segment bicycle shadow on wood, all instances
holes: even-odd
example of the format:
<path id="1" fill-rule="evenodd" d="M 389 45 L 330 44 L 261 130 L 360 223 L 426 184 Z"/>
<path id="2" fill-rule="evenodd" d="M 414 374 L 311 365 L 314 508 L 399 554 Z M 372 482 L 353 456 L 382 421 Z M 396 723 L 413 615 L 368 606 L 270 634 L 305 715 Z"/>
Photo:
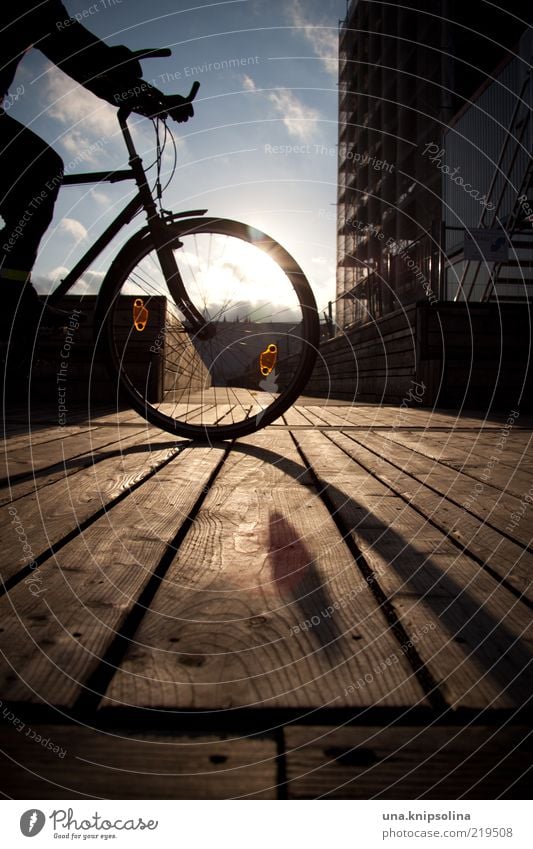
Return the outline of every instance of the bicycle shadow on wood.
<path id="1" fill-rule="evenodd" d="M 154 443 L 144 443 L 123 448 L 115 448 L 108 450 L 95 450 L 67 459 L 59 461 L 38 469 L 19 472 L 0 478 L 0 486 L 14 485 L 21 482 L 47 477 L 59 471 L 76 472 L 94 466 L 107 460 L 150 453 L 168 451 L 175 449 L 177 453 L 193 445 L 190 441 L 176 438 L 167 441 Z"/>
<path id="2" fill-rule="evenodd" d="M 473 663 L 479 671 L 477 682 L 469 679 L 472 669 L 471 664 L 464 672 L 464 681 L 451 683 L 437 679 L 432 685 L 426 684 L 429 694 L 443 704 L 443 694 L 450 704 L 463 701 L 477 683 L 481 688 L 485 677 L 493 680 L 498 690 L 498 696 L 506 706 L 525 705 L 530 701 L 532 652 L 525 633 L 518 635 L 505 622 L 508 613 L 512 622 L 512 606 L 498 617 L 474 594 L 477 576 L 488 576 L 481 566 L 463 585 L 448 573 L 454 560 L 463 554 L 458 548 L 442 566 L 432 555 L 418 551 L 399 532 L 376 517 L 364 506 L 330 482 L 321 481 L 330 503 L 341 504 L 344 515 L 371 516 L 370 529 L 360 522 L 353 527 L 364 541 L 364 548 L 354 562 L 354 579 L 366 581 L 380 604 L 386 592 L 375 593 L 382 583 L 375 570 L 372 579 L 355 572 L 358 567 L 357 560 L 365 558 L 364 551 L 371 549 L 380 556 L 387 567 L 395 571 L 402 587 L 393 594 L 401 603 L 395 605 L 398 619 L 409 623 L 418 605 L 427 610 L 427 620 L 438 621 L 438 628 L 446 631 L 446 639 L 441 648 L 435 648 L 435 637 L 428 638 L 432 645 L 430 658 L 421 648 L 422 642 L 410 647 L 411 657 L 420 655 L 417 665 L 427 666 L 429 660 L 434 670 L 439 666 L 439 655 L 444 658 L 451 647 L 461 650 L 464 663 Z M 274 465 L 299 482 L 309 469 L 269 449 L 240 442 L 235 444 L 232 450 Z M 290 542 L 295 530 L 282 523 L 273 537 L 274 541 Z M 286 581 L 286 567 L 274 557 L 273 566 L 275 580 Z M 323 604 L 317 595 L 315 602 L 308 600 L 307 617 L 321 615 L 315 610 Z M 327 645 L 331 639 L 331 620 L 323 628 L 319 638 Z M 316 591 L 321 582 L 311 570 L 309 581 Z M 302 549 L 299 556 L 302 562 L 313 562 Z M 414 632 L 411 624 L 408 635 Z M 303 597 L 311 598 L 308 592 Z"/>

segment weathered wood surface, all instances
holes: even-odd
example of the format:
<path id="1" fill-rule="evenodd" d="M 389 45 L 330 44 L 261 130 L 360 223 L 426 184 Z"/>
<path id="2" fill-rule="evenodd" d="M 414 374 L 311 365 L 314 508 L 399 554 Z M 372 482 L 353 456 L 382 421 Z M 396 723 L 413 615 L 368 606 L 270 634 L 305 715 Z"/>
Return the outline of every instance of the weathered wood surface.
<path id="1" fill-rule="evenodd" d="M 466 498 L 462 492 L 463 502 L 459 501 L 453 485 L 443 490 L 439 483 L 438 466 L 433 475 L 429 463 L 422 476 L 415 457 L 412 464 L 402 456 L 402 463 L 385 440 L 389 438 L 387 434 L 366 433 L 362 436 L 349 431 L 345 434 L 328 433 L 330 440 L 340 447 L 346 456 L 346 468 L 352 480 L 357 468 L 359 475 L 368 475 L 370 479 L 379 480 L 388 490 L 389 495 L 395 494 L 403 498 L 436 527 L 452 542 L 494 571 L 520 593 L 532 600 L 531 577 L 533 573 L 533 554 L 507 531 L 507 527 L 512 521 L 511 514 L 504 515 L 505 522 L 500 523 L 500 531 L 483 517 L 483 521 L 469 508 L 480 496 L 474 480 Z M 527 541 L 531 538 L 532 518 L 521 505 L 517 509 L 524 514 L 523 533 Z M 306 408 L 306 415 L 312 419 L 319 418 Z M 467 510 L 461 505 L 469 501 Z M 485 492 L 484 481 L 481 493 Z"/>
<path id="2" fill-rule="evenodd" d="M 327 486 L 327 495 L 369 566 L 404 627 L 408 640 L 415 640 L 421 658 L 446 700 L 455 707 L 509 706 L 529 700 L 531 680 L 527 667 L 531 654 L 531 612 L 514 596 L 476 563 L 453 547 L 443 535 L 405 501 L 394 495 L 368 495 L 352 484 L 345 471 L 336 472 L 332 466 L 348 459 L 326 435 L 305 431 L 296 436 L 306 456 Z"/>
<path id="3" fill-rule="evenodd" d="M 60 787 L 70 787 L 74 795 L 143 798 L 313 797 L 328 794 L 347 797 L 432 795 L 445 798 L 455 793 L 453 775 L 466 796 L 523 792 L 518 774 L 532 754 L 520 742 L 515 758 L 506 759 L 511 739 L 522 739 L 517 710 L 527 710 L 531 699 L 533 531 L 531 421 L 520 415 L 497 452 L 507 417 L 461 416 L 419 408 L 373 407 L 304 399 L 279 422 L 231 446 L 192 446 L 152 428 L 130 411 L 72 419 L 64 429 L 42 414 L 35 432 L 21 421 L 5 431 L 2 452 L 6 478 L 0 496 L 0 573 L 5 591 L 0 599 L 0 686 L 3 705 L 37 728 L 54 716 L 55 731 L 80 761 L 79 778 L 68 780 L 67 764 L 2 724 L 0 742 L 13 769 L 11 796 L 61 798 Z M 481 713 L 484 727 L 453 734 L 448 729 L 401 725 L 414 712 L 432 721 Z M 226 768 L 223 724 L 234 716 L 236 725 L 252 721 L 268 734 L 229 745 L 235 768 Z M 212 732 L 188 745 L 184 736 L 193 717 L 213 717 Z M 126 736 L 110 745 L 105 731 L 91 731 L 91 718 L 103 717 Z M 157 736 L 158 715 L 180 715 L 180 733 Z M 320 717 L 320 730 L 292 724 L 283 728 L 285 711 L 296 722 Z M 362 717 L 366 728 L 335 728 L 339 718 Z M 212 411 L 213 420 L 232 421 L 232 405 Z M 130 726 L 129 716 L 142 717 L 145 739 Z M 426 752 L 432 781 L 416 765 Z M 31 569 L 20 528 L 39 567 Z M 504 714 L 512 723 L 497 731 Z M 325 755 L 320 738 L 331 736 Z M 478 748 L 462 763 L 460 754 Z M 505 765 L 496 778 L 498 756 Z M 249 397 L 252 415 L 260 407 Z"/>
<path id="4" fill-rule="evenodd" d="M 40 583 L 33 583 L 19 582 L 6 599 L 0 642 L 5 661 L 2 667 L 2 691 L 6 699 L 72 706 L 79 697 L 88 676 L 93 672 L 175 536 L 185 521 L 199 494 L 223 453 L 222 449 L 186 448 L 186 462 L 176 468 L 171 461 L 133 493 L 76 536 L 40 567 Z"/>
<path id="5" fill-rule="evenodd" d="M 46 469 L 69 461 L 84 455 L 89 451 L 93 452 L 114 444 L 117 440 L 117 433 L 121 436 L 129 436 L 135 431 L 140 438 L 148 425 L 138 416 L 129 412 L 107 416 L 100 426 L 91 425 L 75 429 L 69 428 L 69 433 L 64 435 L 60 426 L 54 421 L 49 440 L 43 441 L 43 432 L 38 432 L 35 438 L 31 429 L 26 438 L 16 438 L 12 449 L 10 440 L 6 441 L 0 462 L 0 477 L 3 485 L 10 486 L 22 476 L 32 477 Z"/>
<path id="6" fill-rule="evenodd" d="M 112 680 L 106 703 L 209 709 L 236 707 L 299 707 L 363 705 L 400 705 L 424 703 L 424 695 L 403 655 L 386 676 L 377 676 L 363 692 L 351 686 L 397 649 L 396 639 L 326 510 L 317 498 L 288 433 L 273 435 L 266 433 L 242 440 L 225 464 L 201 508 L 188 535 L 172 563 L 129 652 Z M 327 611 L 335 601 L 344 602 L 338 611 Z"/>
<path id="7" fill-rule="evenodd" d="M 336 728 L 292 726 L 285 731 L 288 797 L 292 799 L 338 798 L 343 799 L 462 799 L 527 798 L 530 791 L 530 772 L 533 752 L 529 727 L 525 726 L 498 728 L 483 726 L 418 726 L 388 727 L 346 727 Z M 401 827 L 403 823 L 383 822 L 383 829 Z"/>
<path id="8" fill-rule="evenodd" d="M 87 452 L 73 464 L 64 468 L 62 473 L 58 470 L 41 477 L 35 489 L 36 481 L 26 481 L 12 487 L 11 500 L 0 507 L 0 516 L 7 526 L 16 516 L 31 544 L 33 558 L 40 558 L 70 533 L 77 531 L 82 524 L 100 511 L 110 508 L 118 498 L 161 466 L 179 450 L 179 443 L 157 430 L 151 429 L 126 438 L 116 440 L 109 450 Z M 22 568 L 20 540 L 12 526 L 0 552 L 0 573 L 4 582 Z"/>
<path id="9" fill-rule="evenodd" d="M 118 799 L 275 799 L 278 773 L 276 743 L 271 739 L 213 735 L 191 736 L 159 729 L 129 732 L 126 737 L 122 728 L 99 730 L 89 727 L 27 723 L 23 726 L 0 727 L 0 747 L 4 768 L 0 772 L 0 792 L 10 798 L 65 799 L 113 798 Z"/>

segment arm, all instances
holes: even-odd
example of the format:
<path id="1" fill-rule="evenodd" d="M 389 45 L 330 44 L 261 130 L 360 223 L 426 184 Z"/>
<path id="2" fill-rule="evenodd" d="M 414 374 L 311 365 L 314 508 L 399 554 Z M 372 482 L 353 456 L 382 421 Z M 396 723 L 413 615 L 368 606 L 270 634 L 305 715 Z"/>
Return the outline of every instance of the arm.
<path id="1" fill-rule="evenodd" d="M 66 73 L 95 94 L 113 105 L 122 105 L 127 98 L 127 93 L 133 89 L 149 92 L 149 97 L 165 99 L 158 91 L 142 80 L 142 71 L 139 63 L 127 47 L 110 47 L 91 33 L 76 19 L 70 17 L 61 0 L 50 0 L 42 5 L 42 13 L 45 19 L 43 29 L 48 34 L 34 45 Z"/>
<path id="2" fill-rule="evenodd" d="M 127 48 L 122 46 L 110 47 L 91 33 L 74 18 L 70 17 L 61 0 L 48 0 L 36 7 L 43 16 L 41 31 L 47 34 L 35 44 L 47 57 L 70 76 L 95 94 L 115 106 L 126 106 L 133 110 L 150 117 L 165 117 L 169 115 L 179 123 L 186 121 L 194 114 L 191 103 L 178 95 L 168 97 L 142 79 L 142 70 L 133 53 Z"/>

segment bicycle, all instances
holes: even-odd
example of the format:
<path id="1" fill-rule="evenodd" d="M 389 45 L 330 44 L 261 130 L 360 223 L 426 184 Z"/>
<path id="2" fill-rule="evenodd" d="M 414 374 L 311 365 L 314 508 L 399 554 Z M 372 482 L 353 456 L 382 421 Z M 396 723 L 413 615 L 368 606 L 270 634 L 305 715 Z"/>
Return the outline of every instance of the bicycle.
<path id="1" fill-rule="evenodd" d="M 315 363 L 319 341 L 319 321 L 314 295 L 300 266 L 275 240 L 256 229 L 236 221 L 206 216 L 207 208 L 176 213 L 163 209 L 160 176 L 163 151 L 157 123 L 157 182 L 151 189 L 146 171 L 134 145 L 127 121 L 132 110 L 121 106 L 117 117 L 129 157 L 129 169 L 68 175 L 62 185 L 135 180 L 138 192 L 49 296 L 49 303 L 56 304 L 74 285 L 119 231 L 143 210 L 148 223 L 122 247 L 106 273 L 97 296 L 94 321 L 94 344 L 103 350 L 108 369 L 131 406 L 149 422 L 171 433 L 194 439 L 233 439 L 249 434 L 271 423 L 291 406 L 304 389 Z M 137 59 L 170 56 L 170 49 L 135 51 Z M 186 100 L 192 103 L 200 86 L 195 81 Z M 164 121 L 165 139 L 173 136 Z M 176 144 L 172 178 L 176 171 Z"/>

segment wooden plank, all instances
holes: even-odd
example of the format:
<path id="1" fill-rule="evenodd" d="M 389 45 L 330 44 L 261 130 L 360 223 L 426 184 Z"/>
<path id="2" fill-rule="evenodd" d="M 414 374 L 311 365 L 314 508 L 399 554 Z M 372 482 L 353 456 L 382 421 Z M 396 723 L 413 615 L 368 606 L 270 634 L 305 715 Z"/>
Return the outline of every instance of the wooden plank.
<path id="1" fill-rule="evenodd" d="M 287 432 L 262 432 L 239 442 L 205 500 L 136 634 L 136 641 L 113 677 L 103 706 L 130 705 L 178 709 L 222 709 L 239 706 L 296 707 L 420 704 L 425 698 L 403 654 L 387 679 L 378 676 L 365 691 L 347 690 L 352 682 L 399 648 L 367 584 L 354 563 L 328 513 L 309 484 L 309 480 Z"/>
<path id="2" fill-rule="evenodd" d="M 372 569 L 410 639 L 415 640 L 417 651 L 449 703 L 456 707 L 480 708 L 490 704 L 494 707 L 507 707 L 528 703 L 533 677 L 529 668 L 531 657 L 531 617 L 528 609 L 475 562 L 456 551 L 451 551 L 443 534 L 429 551 L 418 552 L 411 542 L 428 530 L 427 520 L 406 503 L 396 516 L 391 515 L 391 498 L 362 497 L 350 488 L 348 479 L 344 478 L 342 490 L 335 485 L 335 476 L 328 477 L 328 496 Z M 324 463 L 329 456 L 335 458 L 339 449 L 327 436 L 303 431 L 298 433 L 297 439 L 311 463 Z M 342 435 L 333 434 L 332 440 L 343 439 Z M 429 533 L 440 536 L 432 526 Z"/>
<path id="3" fill-rule="evenodd" d="M 36 491 L 31 488 L 33 481 L 25 482 L 14 488 L 12 494 L 28 489 L 27 495 L 0 508 L 0 528 L 4 542 L 0 554 L 0 574 L 4 583 L 25 565 L 42 556 L 53 546 L 112 501 L 142 479 L 178 451 L 179 442 L 157 429 L 151 428 L 142 432 L 140 441 L 138 433 L 115 442 L 99 463 L 94 455 L 87 457 L 87 465 L 76 471 L 60 470 L 41 479 L 41 487 Z M 31 549 L 31 556 L 24 556 L 20 541 L 27 542 Z M 24 533 L 24 540 L 19 536 L 21 526 Z"/>
<path id="4" fill-rule="evenodd" d="M 533 602 L 533 588 L 531 582 L 533 571 L 533 555 L 513 541 L 508 539 L 492 528 L 447 499 L 446 495 L 437 494 L 428 486 L 422 483 L 415 477 L 403 472 L 383 457 L 383 451 L 378 455 L 367 447 L 367 437 L 361 442 L 350 435 L 330 434 L 329 438 L 360 466 L 368 471 L 372 477 L 376 476 L 393 491 L 411 504 L 423 516 L 446 536 L 456 541 L 462 549 L 468 551 L 481 562 L 489 565 L 490 569 L 527 598 Z"/>
<path id="5" fill-rule="evenodd" d="M 385 727 L 349 727 L 339 728 L 291 726 L 285 729 L 286 761 L 289 799 L 337 798 L 342 799 L 491 799 L 497 798 L 530 799 L 530 772 L 533 765 L 533 747 L 528 726 L 506 726 L 499 728 L 484 726 L 395 726 Z M 406 825 L 395 821 L 382 823 L 382 830 Z M 465 823 L 454 823 L 461 828 Z"/>
<path id="6" fill-rule="evenodd" d="M 392 369 L 396 369 L 404 354 L 408 362 L 414 364 L 415 360 L 415 349 L 411 335 L 407 332 L 403 331 L 388 337 L 386 343 L 378 340 L 359 346 L 354 350 L 348 346 L 335 352 L 328 354 L 327 360 L 324 364 L 333 376 L 339 373 L 343 366 L 355 371 L 356 367 L 360 373 L 368 370 L 367 361 L 375 369 L 377 364 L 389 363 Z"/>
<path id="7" fill-rule="evenodd" d="M 460 414 L 456 411 L 434 410 L 426 407 L 414 406 L 401 408 L 400 404 L 352 404 L 348 402 L 337 409 L 335 405 L 340 403 L 332 399 L 311 399 L 306 400 L 306 407 L 312 407 L 313 411 L 327 417 L 338 414 L 351 424 L 360 424 L 362 418 L 380 428 L 393 425 L 400 417 L 402 425 L 417 429 L 444 428 L 452 430 L 458 428 L 462 430 L 469 429 L 476 431 L 483 429 L 489 432 L 500 429 L 507 419 L 507 415 L 492 414 L 488 417 L 481 414 L 475 415 L 467 411 Z M 529 416 L 520 416 L 520 426 L 515 426 L 514 433 L 522 433 L 526 439 L 533 426 L 533 419 Z M 332 420 L 331 423 L 339 423 Z"/>
<path id="8" fill-rule="evenodd" d="M 464 466 L 467 471 L 477 467 L 483 468 L 491 457 L 497 456 L 497 470 L 505 466 L 504 470 L 508 477 L 514 477 L 519 471 L 517 467 L 527 458 L 528 443 L 520 446 L 513 436 L 504 444 L 504 450 L 499 450 L 497 446 L 502 433 L 498 430 L 487 433 L 474 431 L 468 434 L 451 431 L 447 433 L 438 433 L 423 431 L 416 433 L 406 429 L 389 433 L 389 439 L 422 455 L 445 464 L 453 468 Z"/>
<path id="9" fill-rule="evenodd" d="M 86 727 L 55 725 L 24 725 L 19 732 L 12 722 L 12 727 L 0 727 L 0 776 L 0 791 L 9 798 L 19 799 L 96 798 L 121 799 L 222 799 L 245 798 L 269 799 L 276 798 L 277 765 L 275 742 L 269 739 L 220 737 L 214 734 L 189 736 L 173 731 L 144 731 L 119 728 L 103 731 Z M 51 748 L 45 748 L 48 740 Z"/>
<path id="10" fill-rule="evenodd" d="M 402 472 L 389 461 L 369 450 L 365 444 L 341 434 L 330 434 L 329 438 L 373 476 L 377 476 L 398 495 L 405 499 L 420 513 L 447 536 L 455 541 L 479 560 L 488 564 L 493 571 L 527 598 L 533 602 L 533 588 L 530 581 L 533 570 L 533 555 L 517 543 L 509 539 L 446 499 L 446 495 L 440 495 L 414 477 Z"/>
<path id="11" fill-rule="evenodd" d="M 26 436 L 29 432 L 36 434 L 42 430 L 47 430 L 56 426 L 57 422 L 57 408 L 52 408 L 48 405 L 41 405 L 37 408 L 33 407 L 29 410 L 27 405 L 17 408 L 11 408 L 2 423 L 2 431 L 4 435 L 4 440 L 18 437 L 20 435 Z M 87 406 L 77 405 L 70 412 L 67 426 L 87 426 Z M 109 415 L 110 411 L 109 406 L 93 406 L 92 413 L 93 417 Z M 97 426 L 98 422 L 93 419 L 91 426 Z"/>
<path id="12" fill-rule="evenodd" d="M 357 418 L 357 424 L 362 426 L 370 424 L 371 420 L 366 410 L 362 410 L 352 411 L 350 407 L 339 409 L 331 408 L 325 409 L 319 406 L 315 404 L 306 406 L 306 412 L 312 422 L 316 424 L 329 424 L 339 426 L 349 426 L 354 424 L 355 415 Z M 353 413 L 349 419 L 348 416 L 349 412 Z"/>
<path id="13" fill-rule="evenodd" d="M 317 454 L 313 454 L 313 470 L 326 484 L 332 481 L 337 488 L 342 489 L 346 478 L 346 484 L 353 493 L 360 495 L 391 498 L 390 486 L 377 480 L 365 470 L 353 463 L 351 459 L 339 451 L 335 453 L 329 451 L 322 458 Z M 295 410 L 293 409 L 284 414 L 284 419 L 289 426 L 299 421 L 295 417 Z M 306 417 L 314 418 L 310 410 L 306 410 Z M 401 508 L 401 503 L 398 499 L 395 504 Z"/>
<path id="14" fill-rule="evenodd" d="M 532 467 L 525 469 L 529 462 L 527 451 L 530 447 L 530 439 L 520 448 L 512 438 L 505 442 L 501 451 L 497 447 L 502 435 L 498 432 L 493 434 L 490 444 L 480 445 L 477 434 L 474 441 L 462 439 L 460 435 L 450 434 L 445 438 L 443 434 L 426 436 L 395 432 L 386 436 L 392 442 L 471 477 L 484 482 L 488 477 L 492 486 L 519 498 L 524 496 L 533 483 Z"/>
<path id="15" fill-rule="evenodd" d="M 140 432 L 137 428 L 129 429 L 122 428 L 117 433 L 117 439 L 97 450 L 78 455 L 62 463 L 36 470 L 34 475 L 10 482 L 9 486 L 0 489 L 0 507 L 7 504 L 17 501 L 27 495 L 33 494 L 54 483 L 65 479 L 69 476 L 80 472 L 84 469 L 97 466 L 108 459 L 127 454 L 137 445 L 139 453 L 145 452 L 157 437 L 157 444 L 161 446 L 165 439 L 159 439 L 164 432 L 147 424 Z M 168 433 L 166 440 L 169 446 L 178 441 Z"/>
<path id="16" fill-rule="evenodd" d="M 85 422 L 78 425 L 60 427 L 56 424 L 39 429 L 35 429 L 31 424 L 23 434 L 19 432 L 12 436 L 8 436 L 4 439 L 0 440 L 0 446 L 3 452 L 10 451 L 21 448 L 25 449 L 30 445 L 36 445 L 53 441 L 88 432 L 95 429 L 96 425 Z"/>
<path id="17" fill-rule="evenodd" d="M 285 424 L 292 425 L 308 425 L 311 423 L 305 407 L 297 406 L 293 406 L 282 416 L 283 420 Z"/>
<path id="18" fill-rule="evenodd" d="M 395 465 L 401 470 L 416 478 L 420 483 L 429 485 L 448 500 L 465 509 L 480 520 L 499 531 L 506 533 L 506 527 L 509 523 L 511 514 L 520 508 L 520 499 L 512 495 L 503 493 L 496 487 L 492 486 L 489 479 L 483 483 L 481 491 L 476 491 L 477 481 L 455 470 L 448 469 L 440 463 L 436 469 L 434 462 L 414 452 L 409 448 L 405 448 L 387 438 L 386 434 L 366 434 L 363 444 L 378 454 L 392 459 Z M 531 526 L 529 522 L 521 522 L 513 531 L 513 537 L 525 547 L 531 543 Z"/>
<path id="19" fill-rule="evenodd" d="M 366 543 L 362 553 L 380 579 L 383 589 L 393 600 L 394 608 L 409 634 L 422 634 L 416 644 L 426 665 L 432 672 L 447 700 L 454 708 L 465 707 L 477 708 L 489 705 L 493 708 L 528 705 L 533 684 L 533 669 L 531 665 L 531 649 L 533 641 L 530 612 L 509 591 L 497 585 L 493 578 L 467 556 L 436 553 L 419 553 L 402 546 L 390 531 L 371 539 L 362 531 L 356 535 L 360 544 Z M 436 624 L 435 630 L 425 630 L 428 623 Z"/>
<path id="20" fill-rule="evenodd" d="M 176 458 L 59 551 L 41 567 L 40 593 L 34 596 L 26 583 L 20 583 L 0 601 L 2 620 L 0 643 L 3 659 L 0 671 L 0 680 L 4 701 L 24 700 L 72 706 L 82 690 L 84 682 L 99 664 L 100 659 L 152 574 L 168 546 L 185 521 L 195 502 L 225 452 L 218 448 L 187 448 Z"/>
<path id="21" fill-rule="evenodd" d="M 115 415 L 108 417 L 108 421 L 95 429 L 77 434 L 72 434 L 65 439 L 61 439 L 42 444 L 38 444 L 34 447 L 30 441 L 11 452 L 7 452 L 0 461 L 0 476 L 4 479 L 10 479 L 16 475 L 25 474 L 32 475 L 41 470 L 110 445 L 120 437 L 122 428 L 126 427 L 128 436 L 136 430 L 139 434 L 148 427 L 141 417 L 128 412 L 128 418 L 123 422 Z M 57 431 L 61 431 L 58 425 Z"/>
<path id="22" fill-rule="evenodd" d="M 356 409 L 367 409 L 367 407 L 360 402 L 357 401 L 353 402 L 330 398 L 321 398 L 317 400 L 317 398 L 308 396 L 306 392 L 298 399 L 298 404 L 305 406 L 318 403 L 325 407 L 332 407 L 341 409 L 346 406 Z"/>
<path id="23" fill-rule="evenodd" d="M 476 434 L 469 434 L 458 432 L 454 433 L 457 448 L 470 457 L 474 458 L 478 463 L 485 462 L 494 454 L 502 435 L 500 430 L 490 430 L 482 429 Z M 505 451 L 498 451 L 500 465 L 509 467 L 514 470 L 520 465 L 532 466 L 532 460 L 528 450 L 531 446 L 532 433 L 529 429 L 525 431 L 515 431 L 505 440 Z"/>

